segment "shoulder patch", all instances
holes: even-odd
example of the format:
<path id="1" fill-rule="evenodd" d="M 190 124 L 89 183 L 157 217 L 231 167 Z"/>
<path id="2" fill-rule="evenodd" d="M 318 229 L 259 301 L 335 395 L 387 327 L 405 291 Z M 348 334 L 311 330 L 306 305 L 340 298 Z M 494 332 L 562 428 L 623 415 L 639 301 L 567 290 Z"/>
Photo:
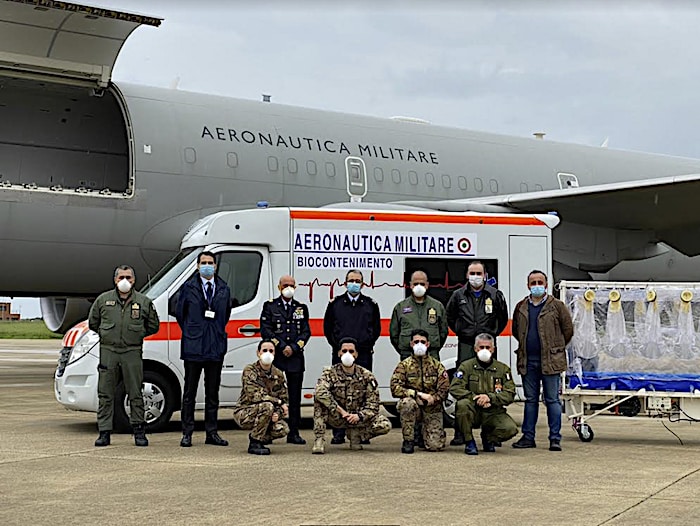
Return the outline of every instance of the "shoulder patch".
<path id="1" fill-rule="evenodd" d="M 463 372 L 461 371 L 457 371 L 454 375 L 455 378 L 462 378 L 463 376 Z"/>

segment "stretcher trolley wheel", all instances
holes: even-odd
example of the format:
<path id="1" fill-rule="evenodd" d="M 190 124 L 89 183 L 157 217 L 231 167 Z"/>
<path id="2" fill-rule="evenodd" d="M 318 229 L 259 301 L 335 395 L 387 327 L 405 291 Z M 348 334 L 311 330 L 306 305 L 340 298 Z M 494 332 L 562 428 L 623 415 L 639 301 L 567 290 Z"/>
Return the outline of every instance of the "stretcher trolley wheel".
<path id="1" fill-rule="evenodd" d="M 586 423 L 582 423 L 575 428 L 578 434 L 579 438 L 582 442 L 591 442 L 594 438 L 594 433 L 592 428 Z"/>

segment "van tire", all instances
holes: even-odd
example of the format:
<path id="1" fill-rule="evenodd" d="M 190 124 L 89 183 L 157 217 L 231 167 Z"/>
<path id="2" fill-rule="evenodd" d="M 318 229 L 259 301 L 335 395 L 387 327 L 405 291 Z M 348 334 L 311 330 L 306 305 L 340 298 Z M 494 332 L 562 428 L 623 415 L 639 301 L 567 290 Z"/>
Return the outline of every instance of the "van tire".
<path id="1" fill-rule="evenodd" d="M 148 432 L 158 432 L 164 430 L 171 418 L 173 412 L 180 401 L 175 399 L 174 390 L 163 375 L 155 371 L 145 369 L 143 381 L 146 422 Z M 123 379 L 117 386 L 116 390 L 114 414 L 114 430 L 119 433 L 126 433 L 132 430 L 127 411 L 127 399 Z"/>

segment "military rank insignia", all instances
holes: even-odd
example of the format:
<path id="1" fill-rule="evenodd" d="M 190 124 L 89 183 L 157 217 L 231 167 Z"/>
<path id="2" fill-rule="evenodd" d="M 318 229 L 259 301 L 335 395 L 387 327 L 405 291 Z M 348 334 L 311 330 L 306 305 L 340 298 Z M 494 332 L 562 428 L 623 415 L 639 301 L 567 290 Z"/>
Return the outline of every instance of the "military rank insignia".
<path id="1" fill-rule="evenodd" d="M 436 324 L 437 322 L 437 313 L 435 309 L 433 308 L 429 308 L 428 311 L 428 323 L 431 324 Z"/>
<path id="2" fill-rule="evenodd" d="M 139 319 L 140 317 L 140 305 L 137 303 L 133 303 L 131 307 L 131 318 L 134 319 Z"/>
<path id="3" fill-rule="evenodd" d="M 496 378 L 494 381 L 494 392 L 498 393 L 502 392 L 502 388 L 503 388 L 501 379 L 500 378 Z"/>

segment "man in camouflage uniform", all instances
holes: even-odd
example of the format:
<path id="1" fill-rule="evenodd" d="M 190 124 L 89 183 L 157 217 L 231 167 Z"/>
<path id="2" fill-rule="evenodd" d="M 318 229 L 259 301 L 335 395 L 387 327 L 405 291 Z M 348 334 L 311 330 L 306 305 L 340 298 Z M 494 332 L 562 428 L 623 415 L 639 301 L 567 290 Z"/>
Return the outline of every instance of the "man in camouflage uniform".
<path id="1" fill-rule="evenodd" d="M 449 378 L 444 366 L 440 361 L 426 354 L 429 344 L 427 331 L 416 329 L 411 332 L 411 339 L 414 355 L 400 362 L 395 369 L 391 379 L 391 391 L 393 396 L 400 399 L 397 405 L 401 420 L 403 437 L 402 453 L 410 454 L 414 452 L 414 429 L 416 421 L 423 421 L 422 431 L 425 448 L 429 451 L 439 451 L 445 448 L 445 432 L 443 426 L 442 403 L 446 398 L 450 387 Z"/>
<path id="2" fill-rule="evenodd" d="M 159 320 L 157 312 L 149 298 L 132 289 L 136 278 L 133 269 L 125 264 L 116 268 L 114 275 L 115 288 L 99 295 L 91 307 L 88 321 L 90 329 L 100 335 L 100 357 L 98 367 L 98 408 L 97 417 L 99 436 L 94 445 L 100 447 L 110 445 L 113 422 L 115 392 L 121 373 L 130 405 L 130 423 L 132 424 L 136 446 L 148 446 L 148 440 L 145 433 L 145 414 L 142 390 L 143 374 L 142 345 L 145 337 L 157 333 L 159 328 Z M 116 402 L 122 404 L 123 400 Z"/>
<path id="3" fill-rule="evenodd" d="M 379 414 L 379 399 L 378 384 L 373 373 L 354 363 L 357 358 L 356 340 L 347 336 L 341 340 L 338 353 L 341 358 L 341 363 L 325 368 L 316 385 L 314 407 L 314 429 L 315 439 L 312 454 L 325 454 L 325 435 L 327 424 L 335 428 L 347 428 L 351 450 L 363 450 L 361 442 L 389 432 L 392 425 L 387 418 Z"/>
<path id="4" fill-rule="evenodd" d="M 242 429 L 250 429 L 248 453 L 259 455 L 269 455 L 271 450 L 264 445 L 271 443 L 274 439 L 286 436 L 290 430 L 283 418 L 288 418 L 288 394 L 284 373 L 272 365 L 275 352 L 275 344 L 268 340 L 262 340 L 258 345 L 257 355 L 259 359 L 254 363 L 250 364 L 245 367 L 242 374 L 242 388 L 238 403 L 233 412 L 234 419 Z"/>
<path id="5" fill-rule="evenodd" d="M 505 407 L 514 401 L 515 393 L 515 386 L 510 369 L 507 365 L 493 358 L 495 344 L 493 336 L 487 333 L 480 333 L 475 339 L 476 357 L 463 362 L 455 374 L 451 383 L 450 392 L 457 400 L 456 409 L 456 422 L 466 439 L 465 453 L 469 455 L 478 455 L 478 450 L 471 430 L 480 427 L 484 452 L 495 452 L 496 443 L 509 440 L 517 434 L 518 430 L 514 421 L 507 413 Z"/>
<path id="6" fill-rule="evenodd" d="M 446 310 L 441 302 L 427 295 L 429 285 L 426 273 L 422 271 L 414 271 L 410 280 L 411 296 L 397 303 L 393 310 L 390 325 L 390 341 L 402 360 L 411 356 L 413 352 L 410 342 L 410 334 L 415 329 L 422 329 L 428 333 L 431 345 L 428 351 L 429 355 L 439 360 L 439 353 L 448 336 L 448 328 Z"/>

